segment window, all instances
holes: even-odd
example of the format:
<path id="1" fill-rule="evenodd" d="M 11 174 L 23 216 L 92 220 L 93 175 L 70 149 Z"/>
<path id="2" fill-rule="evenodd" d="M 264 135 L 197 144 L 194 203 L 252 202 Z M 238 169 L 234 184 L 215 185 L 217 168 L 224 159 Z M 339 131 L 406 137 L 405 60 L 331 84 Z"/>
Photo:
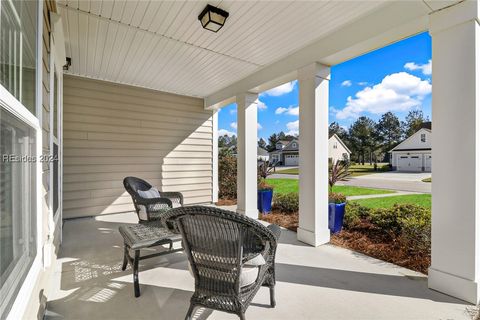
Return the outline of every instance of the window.
<path id="1" fill-rule="evenodd" d="M 333 149 L 337 149 L 337 142 L 334 142 L 333 147 Z"/>
<path id="2" fill-rule="evenodd" d="M 25 277 L 36 254 L 36 186 L 35 135 L 35 130 L 24 123 L 6 111 L 0 110 L 0 143 L 1 149 L 0 170 L 0 278 L 0 297 L 0 314 L 6 314 L 12 303 Z"/>
<path id="3" fill-rule="evenodd" d="M 426 134 L 421 134 L 421 142 L 426 142 Z"/>
<path id="4" fill-rule="evenodd" d="M 8 314 L 15 299 L 36 256 L 37 240 L 36 202 L 37 198 L 37 165 L 39 161 L 36 148 L 36 141 L 39 130 L 32 118 L 36 108 L 36 77 L 37 55 L 36 41 L 38 32 L 37 27 L 38 1 L 2 0 L 0 4 L 0 87 L 2 91 L 0 113 L 0 278 L 0 319 Z M 6 91 L 16 98 L 12 100 Z"/>
<path id="5" fill-rule="evenodd" d="M 36 18 L 37 8 L 36 1 L 10 0 L 2 0 L 0 10 L 0 84 L 6 89 L 26 107 L 31 112 L 35 115 L 35 99 L 36 41 Z"/>
<path id="6" fill-rule="evenodd" d="M 293 143 L 292 146 L 293 148 L 297 148 L 297 144 L 295 143 Z"/>

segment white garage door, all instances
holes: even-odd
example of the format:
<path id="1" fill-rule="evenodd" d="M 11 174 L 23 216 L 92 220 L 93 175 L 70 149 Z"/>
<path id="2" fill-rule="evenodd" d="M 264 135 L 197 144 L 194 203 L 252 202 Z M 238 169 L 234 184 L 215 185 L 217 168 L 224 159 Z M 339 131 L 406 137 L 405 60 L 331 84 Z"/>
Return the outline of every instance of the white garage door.
<path id="1" fill-rule="evenodd" d="M 430 155 L 425 155 L 425 171 L 430 172 L 431 172 L 431 164 L 432 156 Z"/>
<path id="2" fill-rule="evenodd" d="M 397 162 L 397 170 L 400 171 L 421 172 L 422 170 L 422 159 L 421 155 L 398 155 Z"/>
<path id="3" fill-rule="evenodd" d="M 290 166 L 295 166 L 299 164 L 299 155 L 285 155 L 285 165 Z"/>

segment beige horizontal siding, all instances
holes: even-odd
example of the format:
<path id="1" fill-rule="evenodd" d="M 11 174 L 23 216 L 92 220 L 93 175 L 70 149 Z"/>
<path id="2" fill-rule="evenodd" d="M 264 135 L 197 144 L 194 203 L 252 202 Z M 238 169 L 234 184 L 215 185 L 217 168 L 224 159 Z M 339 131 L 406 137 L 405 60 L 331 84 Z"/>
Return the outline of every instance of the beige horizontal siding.
<path id="1" fill-rule="evenodd" d="M 145 179 L 162 191 L 179 191 L 183 193 L 187 204 L 212 202 L 212 113 L 203 109 L 203 100 L 78 77 L 64 76 L 64 182 L 63 209 L 64 218 L 69 218 L 132 211 L 133 207 L 131 199 L 124 189 L 122 181 L 125 176 L 133 175 Z"/>

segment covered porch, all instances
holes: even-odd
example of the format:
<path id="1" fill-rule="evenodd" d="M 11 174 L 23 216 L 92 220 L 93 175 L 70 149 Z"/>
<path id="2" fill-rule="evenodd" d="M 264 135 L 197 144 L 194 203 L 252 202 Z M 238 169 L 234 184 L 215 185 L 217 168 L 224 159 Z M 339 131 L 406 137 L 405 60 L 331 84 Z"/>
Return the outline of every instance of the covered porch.
<path id="1" fill-rule="evenodd" d="M 472 303 L 478 302 L 478 191 L 476 172 L 478 168 L 478 85 L 478 1 L 438 2 L 434 1 L 346 3 L 342 2 L 310 3 L 283 3 L 274 7 L 266 1 L 251 5 L 228 2 L 216 4 L 232 14 L 218 34 L 201 30 L 195 14 L 206 2 L 149 3 L 129 1 L 122 5 L 105 2 L 59 2 L 65 37 L 66 54 L 73 59 L 64 88 L 65 177 L 63 211 L 63 219 L 125 212 L 131 208 L 130 200 L 118 184 L 124 175 L 139 175 L 151 180 L 164 191 L 182 191 L 188 204 L 216 202 L 218 193 L 217 132 L 219 110 L 228 103 L 236 102 L 238 118 L 237 181 L 238 213 L 257 219 L 257 96 L 264 91 L 293 80 L 298 80 L 300 109 L 299 216 L 298 241 L 315 247 L 328 243 L 330 238 L 326 210 L 328 203 L 327 173 L 328 161 L 328 127 L 330 66 L 426 30 L 431 33 L 433 46 L 433 148 L 435 181 L 433 185 L 432 260 L 428 282 L 429 287 Z M 452 168 L 452 156 L 458 152 L 460 134 L 462 154 L 469 155 L 461 168 Z M 284 23 L 291 12 L 303 21 L 289 30 Z M 263 14 L 272 18 L 267 28 L 255 18 Z M 63 233 L 65 239 L 71 236 L 66 228 Z"/>
<path id="2" fill-rule="evenodd" d="M 268 307 L 268 291 L 262 287 L 246 314 L 249 319 L 469 319 L 480 299 L 480 175 L 480 70 L 480 5 L 478 1 L 352 1 L 288 2 L 210 1 L 230 14 L 223 28 L 217 34 L 203 29 L 197 18 L 207 1 L 48 1 L 45 7 L 39 1 L 36 67 L 40 69 L 36 79 L 36 116 L 28 115 L 34 119 L 38 146 L 34 155 L 59 156 L 58 162 L 36 165 L 35 212 L 31 221 L 37 233 L 33 266 L 12 295 L 11 319 L 30 318 L 45 306 L 47 319 L 71 318 L 183 319 L 194 285 L 187 269 L 187 259 L 183 252 L 141 262 L 140 270 L 141 298 L 133 298 L 131 270 L 121 271 L 122 242 L 117 230 L 119 225 L 138 223 L 130 197 L 122 186 L 124 176 L 139 176 L 159 188 L 159 192 L 182 191 L 186 204 L 212 205 L 218 201 L 218 113 L 224 106 L 236 102 L 238 115 L 237 174 L 237 213 L 257 220 L 257 122 L 258 94 L 297 79 L 299 88 L 299 227 L 296 234 L 284 229 L 277 252 L 277 307 Z M 330 67 L 427 30 L 432 38 L 432 109 L 433 121 L 432 263 L 427 276 L 331 245 L 328 224 L 328 132 Z M 235 319 L 234 315 L 197 309 L 197 319 Z M 464 158 L 461 166 L 456 165 L 458 153 Z M 63 68 L 67 56 L 71 64 Z"/>
<path id="3" fill-rule="evenodd" d="M 295 232 L 283 230 L 277 252 L 276 263 L 277 280 L 276 289 L 277 306 L 270 309 L 268 288 L 261 288 L 246 313 L 246 319 L 425 319 L 471 319 L 477 308 L 462 301 L 428 289 L 425 275 L 356 253 L 352 251 L 329 245 L 314 247 L 298 241 Z M 137 223 L 136 216 L 132 213 L 68 220 L 64 225 L 65 238 L 55 266 L 51 292 L 48 304 L 46 319 L 84 319 L 87 315 L 105 319 L 184 319 L 194 287 L 194 280 L 189 273 L 185 254 L 177 253 L 141 262 L 139 275 L 142 293 L 139 298 L 134 298 L 131 268 L 121 272 L 122 256 L 122 239 L 118 233 L 118 225 Z M 196 312 L 194 319 L 238 319 L 235 315 L 199 308 Z"/>

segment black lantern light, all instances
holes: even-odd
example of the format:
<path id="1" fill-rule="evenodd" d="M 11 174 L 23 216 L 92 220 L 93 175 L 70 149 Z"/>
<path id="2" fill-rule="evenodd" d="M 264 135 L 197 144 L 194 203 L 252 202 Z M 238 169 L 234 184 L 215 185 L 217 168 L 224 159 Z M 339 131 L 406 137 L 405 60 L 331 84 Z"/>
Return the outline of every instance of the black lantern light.
<path id="1" fill-rule="evenodd" d="M 223 10 L 208 4 L 198 17 L 201 23 L 203 28 L 214 32 L 218 32 L 224 25 L 226 20 L 229 15 L 229 13 Z"/>

